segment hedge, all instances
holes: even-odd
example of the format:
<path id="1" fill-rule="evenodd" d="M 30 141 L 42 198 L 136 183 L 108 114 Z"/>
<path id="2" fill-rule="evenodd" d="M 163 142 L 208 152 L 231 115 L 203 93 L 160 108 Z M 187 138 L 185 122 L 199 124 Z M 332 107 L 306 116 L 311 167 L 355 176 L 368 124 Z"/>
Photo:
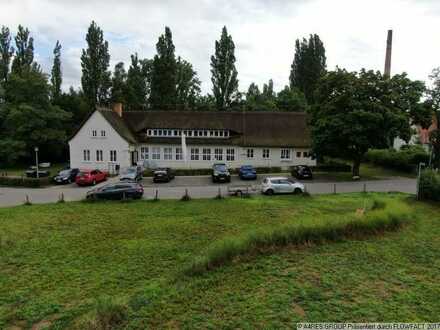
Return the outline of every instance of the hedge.
<path id="1" fill-rule="evenodd" d="M 35 188 L 41 187 L 45 186 L 50 185 L 50 178 L 48 177 L 42 178 L 36 179 L 38 178 L 16 177 L 4 176 L 0 176 L 0 186 L 24 187 Z"/>
<path id="2" fill-rule="evenodd" d="M 420 180 L 419 188 L 420 190 L 419 195 L 421 199 L 426 200 L 440 201 L 440 174 L 433 170 L 425 170 L 421 173 Z"/>
<path id="3" fill-rule="evenodd" d="M 397 151 L 393 149 L 375 149 L 368 151 L 364 158 L 365 161 L 378 165 L 385 167 L 399 170 L 407 172 L 414 172 L 420 162 L 429 163 L 429 154 L 420 146 L 411 146 L 411 147 Z"/>

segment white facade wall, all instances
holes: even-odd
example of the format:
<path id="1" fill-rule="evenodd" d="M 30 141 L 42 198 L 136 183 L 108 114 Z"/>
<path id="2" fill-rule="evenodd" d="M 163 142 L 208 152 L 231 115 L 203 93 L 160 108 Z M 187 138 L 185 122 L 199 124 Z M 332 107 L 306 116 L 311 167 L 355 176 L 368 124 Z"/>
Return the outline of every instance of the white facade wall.
<path id="1" fill-rule="evenodd" d="M 243 165 L 252 165 L 256 167 L 280 167 L 287 170 L 290 166 L 299 165 L 303 165 L 316 166 L 316 160 L 312 160 L 308 155 L 309 149 L 305 148 L 283 148 L 249 147 L 242 147 L 223 145 L 187 145 L 187 161 L 181 160 L 176 160 L 176 149 L 182 145 L 146 144 L 137 146 L 138 159 L 138 163 L 146 165 L 149 167 L 166 167 L 184 169 L 192 169 L 211 168 L 213 164 L 221 162 L 225 163 L 231 168 L 237 168 Z M 281 159 L 281 149 L 288 149 L 290 154 L 290 159 Z M 210 149 L 211 160 L 203 160 L 203 149 Z M 217 160 L 214 158 L 215 154 L 215 149 L 222 149 L 222 160 Z M 234 160 L 227 160 L 227 149 L 234 149 Z M 198 160 L 191 159 L 192 156 L 191 149 L 198 149 Z M 165 148 L 171 148 L 171 159 L 165 159 Z M 153 151 L 159 150 L 160 154 L 160 159 L 153 159 Z M 269 150 L 269 157 L 264 159 L 263 155 L 263 149 Z M 148 147 L 148 159 L 145 159 L 145 153 L 141 152 L 143 147 L 145 152 Z M 253 149 L 253 157 L 248 157 L 248 149 Z"/>
<path id="2" fill-rule="evenodd" d="M 120 136 L 100 113 L 96 110 L 75 136 L 69 141 L 70 157 L 70 164 L 71 168 L 90 169 L 99 169 L 113 172 L 116 165 L 120 165 L 121 168 L 130 166 L 131 159 L 129 149 L 129 143 Z M 89 150 L 90 154 L 90 160 L 84 160 L 84 150 Z M 116 161 L 111 161 L 110 151 L 116 151 Z M 97 154 L 97 150 L 102 151 L 102 161 Z M 102 131 L 105 132 L 104 136 L 102 136 Z M 94 130 L 97 136 L 94 136 Z"/>

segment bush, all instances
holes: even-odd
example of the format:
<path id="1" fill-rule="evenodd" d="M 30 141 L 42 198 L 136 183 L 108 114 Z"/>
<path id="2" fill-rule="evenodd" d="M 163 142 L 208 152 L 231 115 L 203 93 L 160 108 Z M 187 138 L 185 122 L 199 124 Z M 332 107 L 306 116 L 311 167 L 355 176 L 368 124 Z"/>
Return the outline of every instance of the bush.
<path id="1" fill-rule="evenodd" d="M 440 175 L 438 172 L 431 170 L 425 170 L 421 173 L 420 180 L 419 190 L 420 189 L 419 195 L 421 199 L 427 200 L 440 201 Z"/>
<path id="2" fill-rule="evenodd" d="M 403 203 L 399 201 L 394 201 L 390 203 L 392 205 L 386 205 L 381 201 L 374 201 L 372 209 L 365 214 L 360 216 L 355 213 L 342 221 L 332 219 L 328 221 L 309 226 L 295 225 L 285 225 L 276 228 L 251 232 L 246 235 L 238 237 L 230 237 L 219 241 L 210 246 L 204 256 L 199 257 L 192 262 L 184 271 L 187 275 L 198 275 L 232 261 L 235 258 L 242 255 L 253 253 L 265 248 L 278 247 L 289 245 L 317 244 L 330 241 L 337 241 L 352 237 L 362 237 L 375 234 L 386 231 L 398 230 L 412 215 L 408 207 Z"/>
<path id="3" fill-rule="evenodd" d="M 429 154 L 420 146 L 410 146 L 410 147 L 397 151 L 393 149 L 375 149 L 368 151 L 364 158 L 365 161 L 381 166 L 398 170 L 408 172 L 414 172 L 420 162 L 429 163 Z"/>
<path id="4" fill-rule="evenodd" d="M 1 176 L 0 177 L 0 186 L 24 187 L 32 188 L 36 188 L 45 186 L 50 185 L 50 178 L 48 177 L 36 179 L 38 178 L 17 177 Z"/>
<path id="5" fill-rule="evenodd" d="M 97 300 L 96 307 L 96 322 L 100 330 L 101 329 L 116 329 L 120 327 L 123 322 L 127 319 L 127 307 L 110 297 L 102 297 Z"/>

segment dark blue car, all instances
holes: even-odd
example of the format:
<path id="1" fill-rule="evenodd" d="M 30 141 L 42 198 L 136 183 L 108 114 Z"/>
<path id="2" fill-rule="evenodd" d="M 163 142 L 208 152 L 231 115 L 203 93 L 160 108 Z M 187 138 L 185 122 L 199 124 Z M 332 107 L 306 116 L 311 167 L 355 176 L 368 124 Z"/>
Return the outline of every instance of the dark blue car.
<path id="1" fill-rule="evenodd" d="M 253 180 L 257 179 L 257 175 L 256 171 L 254 167 L 250 165 L 244 165 L 240 167 L 239 171 L 239 175 L 240 179 L 245 180 Z"/>

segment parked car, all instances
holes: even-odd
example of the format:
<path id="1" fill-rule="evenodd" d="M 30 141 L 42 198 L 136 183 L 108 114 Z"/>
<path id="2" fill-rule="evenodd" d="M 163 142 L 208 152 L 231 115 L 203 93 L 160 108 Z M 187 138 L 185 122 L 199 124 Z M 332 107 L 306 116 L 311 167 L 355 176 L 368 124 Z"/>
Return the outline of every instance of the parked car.
<path id="1" fill-rule="evenodd" d="M 299 194 L 304 192 L 304 185 L 300 183 L 286 177 L 268 177 L 263 180 L 261 190 L 263 194 L 270 195 L 277 194 L 290 193 Z"/>
<path id="2" fill-rule="evenodd" d="M 245 180 L 255 180 L 257 179 L 257 175 L 256 170 L 252 165 L 244 165 L 240 167 L 239 171 L 239 175 L 240 179 Z"/>
<path id="3" fill-rule="evenodd" d="M 78 168 L 75 168 L 71 169 L 65 169 L 60 171 L 57 175 L 53 177 L 53 181 L 58 184 L 65 184 L 75 182 L 76 176 L 78 175 L 79 171 L 79 169 Z"/>
<path id="4" fill-rule="evenodd" d="M 294 166 L 292 170 L 292 176 L 298 179 L 313 179 L 313 174 L 311 168 L 308 166 L 302 165 L 298 165 L 300 166 Z"/>
<path id="5" fill-rule="evenodd" d="M 113 184 L 108 184 L 102 187 L 97 188 L 87 192 L 86 199 L 106 199 L 110 200 L 133 199 L 138 199 L 142 198 L 144 191 L 143 187 L 139 183 L 131 182 L 121 182 Z"/>
<path id="6" fill-rule="evenodd" d="M 139 166 L 134 166 L 122 170 L 120 175 L 119 177 L 120 181 L 138 181 L 142 180 L 142 178 L 143 172 L 141 167 Z"/>
<path id="7" fill-rule="evenodd" d="M 75 183 L 76 182 L 78 186 L 86 185 L 94 185 L 98 183 L 106 180 L 108 175 L 107 173 L 96 169 L 97 170 L 81 170 L 76 177 Z"/>
<path id="8" fill-rule="evenodd" d="M 212 182 L 230 182 L 231 180 L 230 172 L 229 171 L 226 164 L 222 163 L 217 163 L 213 165 L 212 176 Z"/>
<path id="9" fill-rule="evenodd" d="M 175 176 L 173 171 L 169 168 L 158 168 L 154 170 L 153 177 L 153 181 L 154 183 L 161 182 L 170 182 Z"/>
<path id="10" fill-rule="evenodd" d="M 37 170 L 34 168 L 29 168 L 29 169 L 25 171 L 25 173 L 26 177 L 31 178 L 37 178 Z M 39 168 L 38 172 L 38 176 L 39 178 L 46 177 L 50 176 L 50 171 L 46 170 L 40 170 Z"/>

